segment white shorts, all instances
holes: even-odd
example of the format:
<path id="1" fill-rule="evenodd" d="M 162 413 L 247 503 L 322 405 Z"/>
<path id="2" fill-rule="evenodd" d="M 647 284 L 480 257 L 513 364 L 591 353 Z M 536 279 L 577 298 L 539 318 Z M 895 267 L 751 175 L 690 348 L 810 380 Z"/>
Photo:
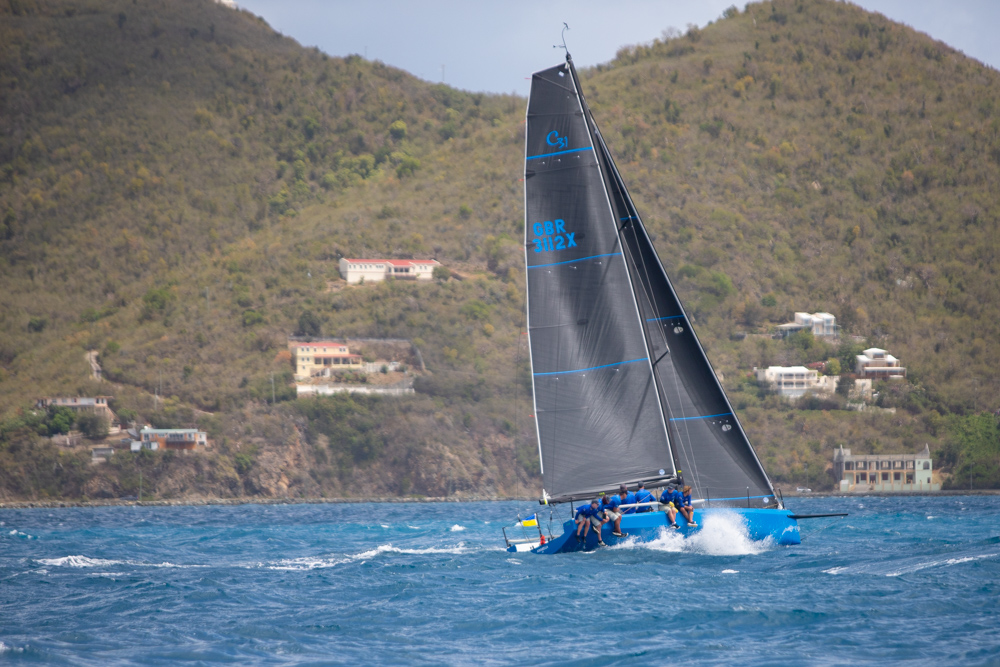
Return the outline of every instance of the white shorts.
<path id="1" fill-rule="evenodd" d="M 621 513 L 605 509 L 605 513 L 611 522 L 615 521 L 621 518 L 622 514 Z"/>

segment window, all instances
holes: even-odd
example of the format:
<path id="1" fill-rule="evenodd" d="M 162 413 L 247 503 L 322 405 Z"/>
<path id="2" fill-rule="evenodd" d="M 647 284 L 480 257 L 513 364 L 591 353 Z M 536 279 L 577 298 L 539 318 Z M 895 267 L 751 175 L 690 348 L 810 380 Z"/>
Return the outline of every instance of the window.
<path id="1" fill-rule="evenodd" d="M 882 472 L 881 475 L 881 479 L 884 483 L 885 482 L 889 481 L 889 473 L 887 472 Z"/>
<path id="2" fill-rule="evenodd" d="M 844 463 L 844 469 L 846 470 L 854 470 L 854 463 L 849 461 Z"/>
<path id="3" fill-rule="evenodd" d="M 896 469 L 903 469 L 904 465 L 904 461 L 894 461 L 892 466 Z"/>
<path id="4" fill-rule="evenodd" d="M 906 475 L 906 483 L 909 484 L 913 484 L 914 482 L 914 474 L 911 472 L 907 472 Z"/>
<path id="5" fill-rule="evenodd" d="M 867 473 L 863 472 L 859 472 L 861 473 L 857 473 L 857 479 L 859 482 L 863 482 L 867 481 Z"/>
<path id="6" fill-rule="evenodd" d="M 899 472 L 894 472 L 893 475 L 893 480 L 896 481 L 901 481 L 901 473 Z"/>
<path id="7" fill-rule="evenodd" d="M 867 462 L 863 461 L 860 461 L 855 463 L 856 469 L 859 470 L 867 470 Z"/>
<path id="8" fill-rule="evenodd" d="M 906 469 L 910 470 L 914 469 L 914 461 L 906 461 Z"/>
<path id="9" fill-rule="evenodd" d="M 925 470 L 930 470 L 930 463 L 929 461 L 925 461 L 924 460 L 922 469 Z"/>

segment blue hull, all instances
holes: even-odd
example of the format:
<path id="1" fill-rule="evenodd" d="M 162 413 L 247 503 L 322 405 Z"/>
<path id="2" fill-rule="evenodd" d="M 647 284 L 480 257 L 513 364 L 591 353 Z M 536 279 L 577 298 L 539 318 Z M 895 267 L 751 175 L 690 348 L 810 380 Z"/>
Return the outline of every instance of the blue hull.
<path id="1" fill-rule="evenodd" d="M 611 546 L 626 541 L 650 542 L 662 537 L 664 529 L 689 537 L 701 531 L 706 521 L 724 515 L 735 516 L 742 521 L 749 539 L 755 541 L 769 540 L 775 545 L 795 545 L 800 543 L 799 526 L 789 510 L 737 508 L 709 508 L 693 510 L 697 527 L 688 527 L 681 516 L 677 516 L 679 528 L 675 531 L 667 527 L 667 520 L 664 512 L 652 512 L 622 516 L 621 529 L 628 537 L 618 539 L 611 535 L 611 524 L 604 524 L 600 535 L 607 546 Z M 530 549 L 525 545 L 508 547 L 508 552 L 529 551 L 541 554 L 550 554 L 598 549 L 596 533 L 591 529 L 585 543 L 579 543 L 575 538 L 576 523 L 570 519 L 563 524 L 564 534 Z"/>

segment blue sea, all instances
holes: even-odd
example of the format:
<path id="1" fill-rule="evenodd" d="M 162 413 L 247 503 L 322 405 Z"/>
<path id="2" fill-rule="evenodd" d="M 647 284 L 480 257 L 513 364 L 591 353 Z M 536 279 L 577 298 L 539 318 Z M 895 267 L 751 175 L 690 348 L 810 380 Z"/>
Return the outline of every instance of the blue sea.
<path id="1" fill-rule="evenodd" d="M 802 521 L 803 544 L 789 548 L 749 542 L 738 521 L 720 518 L 688 541 L 667 533 L 658 541 L 555 556 L 506 553 L 500 531 L 517 513 L 538 508 L 514 502 L 175 507 L 122 507 L 0 510 L 0 663 L 99 665 L 142 664 L 610 664 L 1000 664 L 1000 496 L 902 498 L 794 498 L 787 505 L 799 513 L 850 512 L 848 518 Z"/>

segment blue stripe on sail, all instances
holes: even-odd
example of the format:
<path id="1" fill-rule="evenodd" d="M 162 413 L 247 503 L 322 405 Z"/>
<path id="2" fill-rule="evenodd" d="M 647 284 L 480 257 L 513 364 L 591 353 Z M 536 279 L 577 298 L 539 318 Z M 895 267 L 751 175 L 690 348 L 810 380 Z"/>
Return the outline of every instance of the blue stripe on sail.
<path id="1" fill-rule="evenodd" d="M 626 364 L 647 361 L 649 357 L 645 358 L 629 360 L 587 368 L 574 370 L 551 372 L 533 373 L 534 376 L 542 376 L 566 374 L 577 373 L 600 369 Z"/>
<path id="2" fill-rule="evenodd" d="M 593 150 L 593 147 L 584 147 L 582 148 L 572 149 L 545 154 L 542 154 L 533 156 L 529 156 L 524 159 L 530 160 L 559 155 L 570 153 L 578 152 L 582 151 Z"/>
<path id="3" fill-rule="evenodd" d="M 692 500 L 692 503 L 724 501 L 747 500 L 748 496 L 740 496 L 742 497 L 730 498 L 716 498 L 704 499 Z M 749 499 L 772 498 L 772 495 L 763 495 L 761 496 L 750 496 L 749 495 Z"/>
<path id="4" fill-rule="evenodd" d="M 706 419 L 716 417 L 730 416 L 733 413 L 720 413 L 718 414 L 709 415 L 701 416 L 690 417 L 676 418 L 671 418 L 670 421 L 682 421 L 687 420 Z"/>
<path id="5" fill-rule="evenodd" d="M 632 219 L 634 219 L 638 220 L 638 217 L 634 216 L 628 216 L 620 218 L 620 221 L 624 221 Z"/>
<path id="6" fill-rule="evenodd" d="M 669 316 L 665 317 L 653 318 L 646 319 L 646 322 L 650 322 L 666 320 L 677 319 L 682 319 L 685 317 L 682 315 L 678 315 L 674 316 Z"/>
<path id="7" fill-rule="evenodd" d="M 621 255 L 623 253 L 617 252 L 619 253 L 613 253 L 603 254 L 579 258 L 580 259 L 569 260 L 546 264 L 529 266 L 526 268 L 532 269 L 578 262 L 601 257 L 608 257 Z"/>

